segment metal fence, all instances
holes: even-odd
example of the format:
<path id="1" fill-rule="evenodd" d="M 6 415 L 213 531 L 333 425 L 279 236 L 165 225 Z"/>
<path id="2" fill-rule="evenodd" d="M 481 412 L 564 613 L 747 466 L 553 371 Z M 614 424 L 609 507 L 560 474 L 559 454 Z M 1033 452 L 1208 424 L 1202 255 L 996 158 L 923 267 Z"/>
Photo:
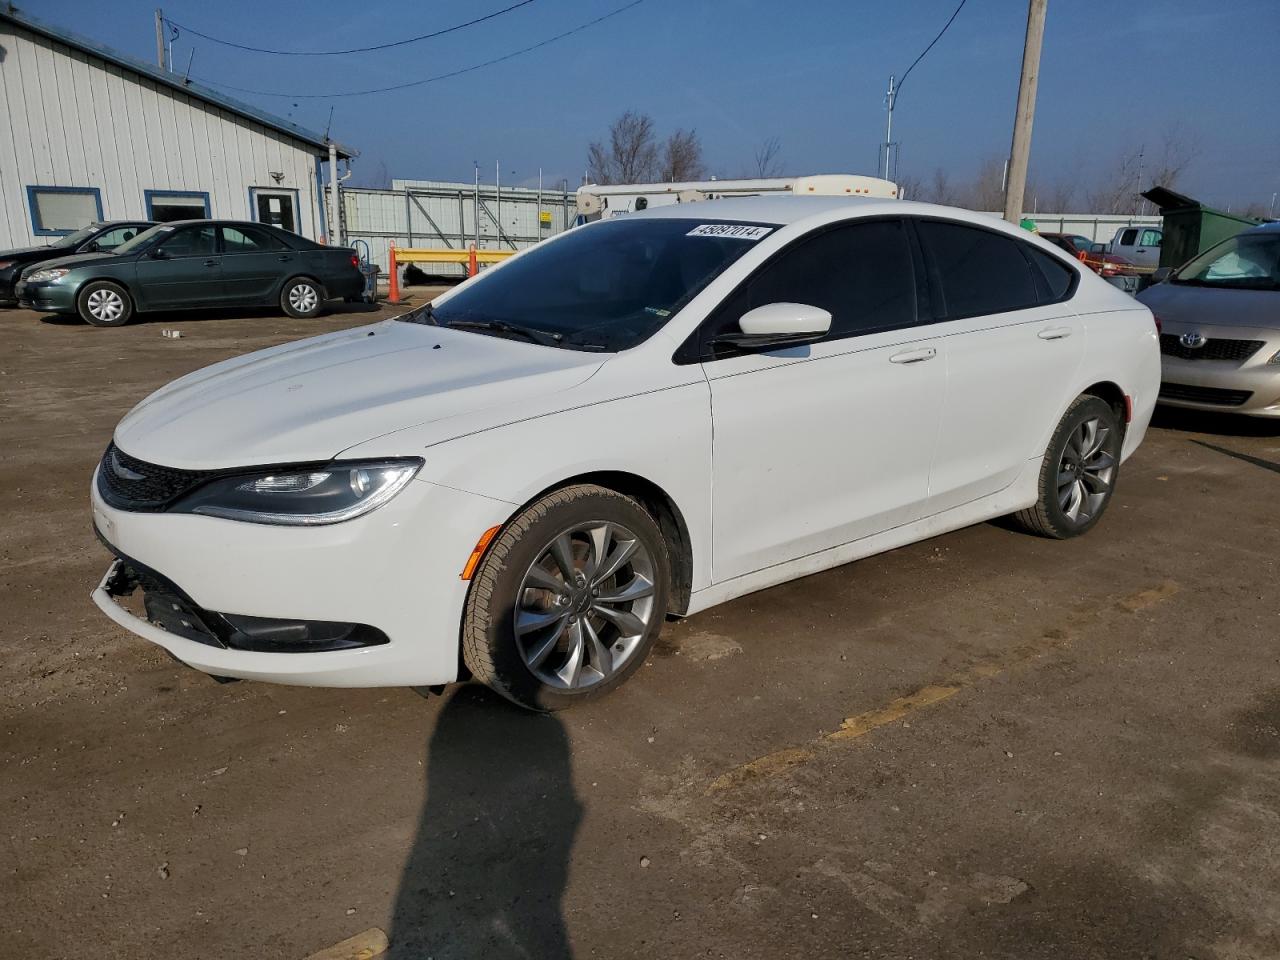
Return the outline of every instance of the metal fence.
<path id="1" fill-rule="evenodd" d="M 393 242 L 399 247 L 465 249 L 474 243 L 478 249 L 521 249 L 571 227 L 577 214 L 574 194 L 566 191 L 443 182 L 394 180 L 392 189 L 345 188 L 341 191 L 344 234 L 348 245 L 360 239 L 369 245 L 371 257 L 385 275 L 389 264 L 389 245 Z M 442 264 L 432 266 L 432 272 L 448 276 L 464 276 L 465 266 Z"/>
<path id="2" fill-rule="evenodd" d="M 1025 217 L 1035 222 L 1039 232 L 1075 234 L 1087 236 L 1094 242 L 1110 242 L 1119 228 L 1131 226 L 1146 226 L 1161 227 L 1163 217 L 1153 216 L 1103 215 L 1084 213 L 1065 213 L 1063 214 L 1026 214 Z"/>

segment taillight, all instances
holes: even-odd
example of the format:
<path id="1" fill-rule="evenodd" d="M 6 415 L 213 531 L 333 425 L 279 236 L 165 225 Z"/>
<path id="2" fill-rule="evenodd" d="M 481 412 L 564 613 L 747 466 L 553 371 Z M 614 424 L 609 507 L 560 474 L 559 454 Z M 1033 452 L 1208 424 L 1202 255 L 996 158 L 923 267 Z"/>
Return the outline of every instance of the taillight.
<path id="1" fill-rule="evenodd" d="M 1153 315 L 1153 317 L 1157 333 L 1162 333 L 1162 319 L 1157 315 Z"/>
<path id="2" fill-rule="evenodd" d="M 358 255 L 353 253 L 350 258 L 351 265 L 358 268 L 360 261 Z"/>

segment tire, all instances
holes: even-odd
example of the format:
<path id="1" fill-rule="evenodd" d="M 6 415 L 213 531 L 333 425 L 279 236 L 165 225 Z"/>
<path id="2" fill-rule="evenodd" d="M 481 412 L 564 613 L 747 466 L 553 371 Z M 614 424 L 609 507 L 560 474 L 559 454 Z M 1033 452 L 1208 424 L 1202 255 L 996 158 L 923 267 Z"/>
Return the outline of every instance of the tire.
<path id="1" fill-rule="evenodd" d="M 495 539 L 473 577 L 462 624 L 462 658 L 474 677 L 521 706 L 540 711 L 553 711 L 603 696 L 624 682 L 644 661 L 662 627 L 668 607 L 670 568 L 667 546 L 654 519 L 633 499 L 597 485 L 575 485 L 549 493 L 520 512 Z M 604 570 L 599 564 L 599 553 L 605 556 Z"/>
<path id="2" fill-rule="evenodd" d="M 280 305 L 284 312 L 291 317 L 305 319 L 315 317 L 321 312 L 325 298 L 323 289 L 319 283 L 308 277 L 296 277 L 286 282 L 281 292 Z"/>
<path id="3" fill-rule="evenodd" d="M 1016 522 L 1029 532 L 1052 539 L 1066 539 L 1084 534 L 1100 521 L 1112 497 L 1119 471 L 1123 429 L 1113 408 L 1100 398 L 1084 395 L 1077 398 L 1067 410 L 1049 442 L 1039 475 L 1037 504 L 1014 515 Z"/>
<path id="4" fill-rule="evenodd" d="M 83 286 L 76 299 L 77 314 L 88 324 L 99 327 L 116 327 L 126 325 L 130 320 L 134 311 L 132 298 L 124 287 L 111 281 L 95 281 Z"/>

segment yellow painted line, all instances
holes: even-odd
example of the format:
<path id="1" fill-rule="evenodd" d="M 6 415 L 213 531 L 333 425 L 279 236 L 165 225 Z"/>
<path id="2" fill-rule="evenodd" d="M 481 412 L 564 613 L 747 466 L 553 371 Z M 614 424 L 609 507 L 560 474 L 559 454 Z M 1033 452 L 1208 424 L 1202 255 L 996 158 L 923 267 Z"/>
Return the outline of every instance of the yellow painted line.
<path id="1" fill-rule="evenodd" d="M 946 700 L 964 688 L 958 681 L 942 685 L 927 686 L 907 696 L 897 698 L 885 707 L 845 719 L 838 730 L 826 735 L 823 739 L 829 741 L 849 740 L 862 736 L 882 726 L 901 720 L 913 712 Z"/>
<path id="2" fill-rule="evenodd" d="M 305 960 L 369 960 L 382 954 L 388 949 L 389 943 L 386 933 L 378 928 L 371 928 L 354 936 L 308 956 Z"/>
<path id="3" fill-rule="evenodd" d="M 1166 581 L 1158 586 L 1122 599 L 1119 604 L 1122 608 L 1131 612 L 1137 612 L 1145 609 L 1177 593 L 1181 587 L 1174 581 Z"/>
<path id="4" fill-rule="evenodd" d="M 815 758 L 821 750 L 842 742 L 860 738 L 884 726 L 904 720 L 914 713 L 946 701 L 963 690 L 1038 658 L 1070 641 L 1070 630 L 1055 629 L 1046 633 L 1040 643 L 1015 649 L 1008 654 L 1005 659 L 978 664 L 942 683 L 928 685 L 908 695 L 894 699 L 882 707 L 846 718 L 837 730 L 823 735 L 807 746 L 786 748 L 767 754 L 731 769 L 713 780 L 706 789 L 707 794 L 722 792 L 761 778 L 773 776 Z M 1175 595 L 1181 589 L 1175 581 L 1166 581 L 1159 585 L 1119 599 L 1116 603 L 1121 609 L 1137 613 Z M 1066 620 L 1071 627 L 1081 626 L 1097 617 L 1099 608 L 1091 608 L 1088 613 L 1069 616 Z"/>

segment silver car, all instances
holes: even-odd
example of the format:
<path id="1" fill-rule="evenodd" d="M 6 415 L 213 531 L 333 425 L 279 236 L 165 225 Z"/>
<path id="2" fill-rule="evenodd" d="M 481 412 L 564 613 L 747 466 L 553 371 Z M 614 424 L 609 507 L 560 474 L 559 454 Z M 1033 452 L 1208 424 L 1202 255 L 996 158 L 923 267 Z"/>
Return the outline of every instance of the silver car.
<path id="1" fill-rule="evenodd" d="M 1280 222 L 1252 229 L 1222 242 L 1169 274 L 1165 280 L 1138 294 L 1138 299 L 1154 312 L 1161 330 L 1162 378 L 1159 400 L 1167 405 L 1280 418 Z"/>

